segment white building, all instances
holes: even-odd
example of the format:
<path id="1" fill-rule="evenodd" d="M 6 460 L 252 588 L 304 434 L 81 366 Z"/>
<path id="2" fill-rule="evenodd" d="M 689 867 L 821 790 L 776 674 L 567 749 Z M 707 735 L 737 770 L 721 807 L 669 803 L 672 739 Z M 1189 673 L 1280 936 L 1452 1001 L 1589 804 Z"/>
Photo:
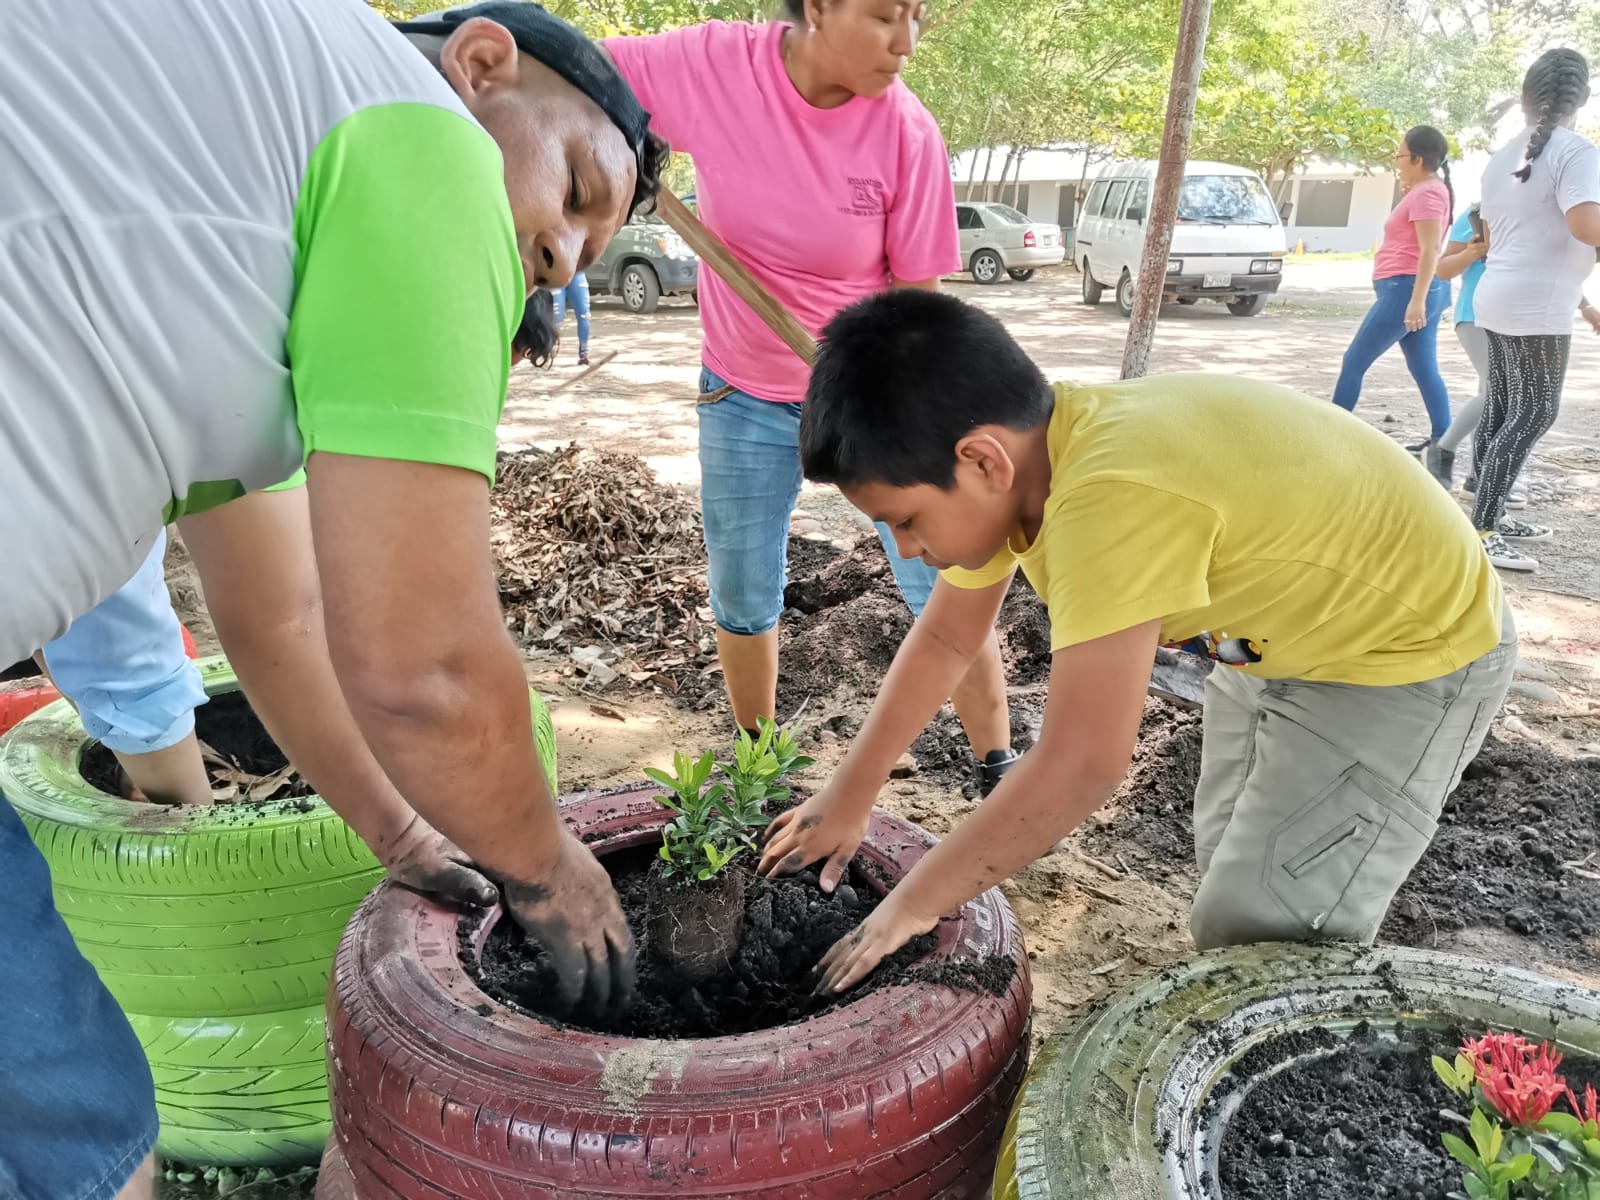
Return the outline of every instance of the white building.
<path id="1" fill-rule="evenodd" d="M 1316 163 L 1291 178 L 1284 198 L 1291 206 L 1287 240 L 1292 247 L 1302 240 L 1310 251 L 1371 251 L 1399 194 L 1392 171 L 1365 172 L 1344 165 Z M 1077 151 L 1037 149 L 1026 152 L 1019 171 L 1013 169 L 1002 186 L 999 177 L 1008 157 L 1003 146 L 990 155 L 986 149 L 955 155 L 951 170 L 957 199 L 996 199 L 1012 205 L 1033 220 L 1060 224 L 1070 237 L 1083 191 L 1085 157 Z M 1088 167 L 1087 180 L 1091 183 L 1107 160 L 1097 159 Z M 1476 175 L 1471 194 L 1476 195 Z"/>

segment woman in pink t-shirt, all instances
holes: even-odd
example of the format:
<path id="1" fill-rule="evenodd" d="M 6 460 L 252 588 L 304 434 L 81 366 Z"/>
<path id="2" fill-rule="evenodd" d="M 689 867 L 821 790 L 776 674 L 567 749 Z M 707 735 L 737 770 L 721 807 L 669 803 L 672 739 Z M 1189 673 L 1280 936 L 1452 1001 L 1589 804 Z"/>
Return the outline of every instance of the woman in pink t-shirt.
<path id="1" fill-rule="evenodd" d="M 962 268 L 947 152 L 934 119 L 897 76 L 916 46 L 923 9 L 920 0 L 784 0 L 789 21 L 761 25 L 713 22 L 652 36 L 609 40 L 606 49 L 652 119 L 652 128 L 696 162 L 698 216 L 814 336 L 845 306 L 890 287 L 936 288 L 939 276 Z M 736 721 L 747 729 L 776 709 L 779 619 L 783 609 L 789 522 L 801 485 L 797 430 L 810 371 L 712 271 L 701 270 L 698 297 L 704 333 L 699 419 L 703 517 L 720 660 Z M 952 697 L 982 769 L 980 784 L 991 786 L 1013 759 L 999 646 L 993 641 Z M 896 579 L 913 610 L 920 611 L 938 578 L 932 567 L 897 555 L 891 532 L 879 529 Z"/>
<path id="2" fill-rule="evenodd" d="M 1386 223 L 1383 242 L 1375 260 L 1374 287 L 1377 297 L 1346 353 L 1332 400 L 1349 411 L 1356 407 L 1365 373 L 1388 349 L 1399 343 L 1409 371 L 1421 391 L 1431 425 L 1427 441 L 1408 448 L 1419 454 L 1435 443 L 1450 427 L 1449 394 L 1438 368 L 1436 339 L 1439 319 L 1450 303 L 1450 285 L 1435 274 L 1445 234 L 1453 220 L 1453 195 L 1447 162 L 1448 144 L 1442 132 L 1426 125 L 1409 129 L 1395 155 L 1396 171 L 1405 193 Z"/>

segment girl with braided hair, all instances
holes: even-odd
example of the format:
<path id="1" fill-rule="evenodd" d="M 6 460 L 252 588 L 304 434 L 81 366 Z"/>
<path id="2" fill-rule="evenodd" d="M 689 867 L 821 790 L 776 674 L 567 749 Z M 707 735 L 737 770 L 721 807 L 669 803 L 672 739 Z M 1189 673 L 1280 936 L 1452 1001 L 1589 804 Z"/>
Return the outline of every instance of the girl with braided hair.
<path id="1" fill-rule="evenodd" d="M 1474 436 L 1474 456 L 1477 478 L 1473 516 L 1492 563 L 1505 570 L 1534 571 L 1537 561 L 1509 543 L 1548 539 L 1551 529 L 1506 516 L 1506 496 L 1536 443 L 1556 420 L 1570 348 L 1574 313 L 1582 302 L 1582 285 L 1595 264 L 1594 246 L 1600 245 L 1600 150 L 1570 128 L 1590 94 L 1588 65 L 1580 53 L 1557 48 L 1542 55 L 1526 73 L 1521 101 L 1531 127 L 1491 158 L 1483 182 L 1482 216 L 1486 227 L 1487 263 L 1475 296 L 1475 318 L 1488 335 L 1488 389 L 1485 415 Z"/>
<path id="2" fill-rule="evenodd" d="M 1447 160 L 1449 145 L 1441 131 L 1429 126 L 1416 126 L 1406 133 L 1395 155 L 1396 173 L 1405 193 L 1385 224 L 1384 239 L 1375 259 L 1373 285 L 1377 298 L 1345 354 L 1332 401 L 1341 407 L 1352 411 L 1359 399 L 1364 376 L 1377 359 L 1398 343 L 1409 371 L 1420 389 L 1430 422 L 1429 439 L 1408 449 L 1418 454 L 1438 440 L 1450 427 L 1450 402 L 1437 360 L 1437 326 L 1451 299 L 1449 284 L 1437 275 L 1441 248 L 1454 210 L 1454 199 Z"/>

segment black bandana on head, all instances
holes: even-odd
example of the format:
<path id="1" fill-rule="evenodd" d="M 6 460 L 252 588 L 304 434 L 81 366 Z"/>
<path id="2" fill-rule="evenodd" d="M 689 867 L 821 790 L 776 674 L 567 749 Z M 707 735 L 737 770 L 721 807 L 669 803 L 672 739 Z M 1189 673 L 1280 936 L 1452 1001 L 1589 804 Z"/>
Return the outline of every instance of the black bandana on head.
<path id="1" fill-rule="evenodd" d="M 553 70 L 594 101 L 624 135 L 637 158 L 644 150 L 649 117 L 608 57 L 586 35 L 531 0 L 490 0 L 395 24 L 403 32 L 449 36 L 458 26 L 475 17 L 484 17 L 506 28 L 513 36 L 520 51 Z"/>

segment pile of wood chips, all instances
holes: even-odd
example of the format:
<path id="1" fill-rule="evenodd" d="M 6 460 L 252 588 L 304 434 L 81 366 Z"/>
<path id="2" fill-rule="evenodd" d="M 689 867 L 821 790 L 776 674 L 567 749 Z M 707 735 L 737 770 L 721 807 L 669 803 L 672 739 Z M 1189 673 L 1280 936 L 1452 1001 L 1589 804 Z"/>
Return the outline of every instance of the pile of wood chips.
<path id="1" fill-rule="evenodd" d="M 673 677 L 707 663 L 715 642 L 706 589 L 706 564 L 698 511 L 692 499 L 662 484 L 642 459 L 632 455 L 570 446 L 554 451 L 528 450 L 500 453 L 491 504 L 498 586 L 509 629 L 522 645 L 570 655 L 602 686 L 620 674 L 635 684 L 654 682 L 676 691 Z M 596 669 L 597 649 L 609 665 Z"/>

